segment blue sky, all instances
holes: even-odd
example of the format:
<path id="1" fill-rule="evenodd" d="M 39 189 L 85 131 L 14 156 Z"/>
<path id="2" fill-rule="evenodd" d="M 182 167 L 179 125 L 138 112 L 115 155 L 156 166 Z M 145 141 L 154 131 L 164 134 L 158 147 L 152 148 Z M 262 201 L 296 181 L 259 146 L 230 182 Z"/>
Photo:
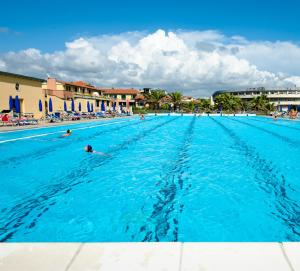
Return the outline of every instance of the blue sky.
<path id="1" fill-rule="evenodd" d="M 298 41 L 300 36 L 299 19 L 300 1 L 294 0 L 281 1 L 277 0 L 269 1 L 248 0 L 244 1 L 231 0 L 227 1 L 212 0 L 202 1 L 193 1 L 189 0 L 181 1 L 158 0 L 146 1 L 131 0 L 123 1 L 97 1 L 93 0 L 79 1 L 61 1 L 56 0 L 46 1 L 1 1 L 0 30 L 0 51 L 17 50 L 32 47 L 37 47 L 44 51 L 51 51 L 63 48 L 65 42 L 80 36 L 95 36 L 99 34 L 141 30 L 153 31 L 159 28 L 167 30 L 181 29 L 190 30 L 204 30 L 211 29 L 220 31 L 228 35 L 240 35 L 253 40 L 289 40 Z"/>
<path id="2" fill-rule="evenodd" d="M 209 96 L 212 92 L 222 89 L 238 89 L 250 87 L 285 87 L 300 86 L 300 33 L 299 20 L 300 0 L 279 1 L 239 0 L 175 1 L 167 0 L 137 1 L 139 0 L 107 1 L 87 0 L 83 1 L 43 0 L 2 1 L 0 21 L 0 70 L 44 78 L 52 76 L 65 80 L 83 80 L 96 85 L 111 87 L 158 87 L 170 90 L 181 90 L 185 93 L 197 96 Z"/>

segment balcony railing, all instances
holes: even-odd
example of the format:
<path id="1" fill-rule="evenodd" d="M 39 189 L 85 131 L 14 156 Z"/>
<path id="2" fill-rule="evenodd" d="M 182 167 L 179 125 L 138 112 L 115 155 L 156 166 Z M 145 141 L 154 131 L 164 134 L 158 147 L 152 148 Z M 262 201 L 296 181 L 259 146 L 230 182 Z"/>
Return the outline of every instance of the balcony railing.
<path id="1" fill-rule="evenodd" d="M 45 92 L 45 94 L 55 96 L 62 99 L 69 99 L 78 98 L 98 100 L 104 100 L 108 101 L 111 100 L 107 97 L 101 95 L 99 96 L 93 96 L 92 94 L 86 93 L 77 93 L 72 91 L 62 90 L 54 90 L 46 89 Z"/>

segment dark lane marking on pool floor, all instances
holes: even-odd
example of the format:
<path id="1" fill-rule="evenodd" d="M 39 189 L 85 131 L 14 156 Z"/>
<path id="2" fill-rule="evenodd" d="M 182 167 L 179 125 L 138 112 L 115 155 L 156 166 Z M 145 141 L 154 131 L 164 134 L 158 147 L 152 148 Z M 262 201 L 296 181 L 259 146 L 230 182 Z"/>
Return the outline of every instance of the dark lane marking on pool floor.
<path id="1" fill-rule="evenodd" d="M 286 128 L 288 129 L 300 131 L 300 128 L 290 126 L 286 125 L 282 125 L 278 123 L 274 123 L 276 122 L 273 120 L 272 121 L 274 122 L 269 121 L 265 121 L 260 119 L 251 118 L 251 121 L 254 121 L 262 123 L 269 124 L 276 127 Z"/>
<path id="2" fill-rule="evenodd" d="M 294 234 L 300 237 L 300 207 L 296 201 L 288 197 L 287 193 L 286 180 L 285 176 L 278 173 L 280 172 L 273 167 L 272 163 L 260 157 L 259 153 L 253 148 L 249 146 L 243 141 L 230 129 L 220 122 L 215 119 L 210 117 L 210 119 L 223 129 L 226 133 L 232 140 L 235 143 L 234 148 L 238 150 L 245 158 L 249 166 L 255 170 L 256 172 L 255 178 L 260 188 L 264 191 L 269 195 L 274 195 L 276 204 L 276 208 L 280 215 L 272 213 L 278 218 L 285 223 L 288 227 Z M 294 241 L 299 241 L 300 239 L 295 240 L 287 236 L 287 240 Z"/>
<path id="3" fill-rule="evenodd" d="M 183 189 L 184 180 L 183 173 L 185 173 L 188 157 L 187 153 L 193 136 L 196 118 L 194 116 L 184 134 L 183 141 L 178 151 L 177 158 L 169 170 L 164 175 L 161 179 L 162 186 L 161 187 L 157 194 L 156 201 L 153 206 L 153 210 L 150 216 L 147 220 L 153 222 L 154 229 L 149 229 L 149 223 L 140 227 L 140 232 L 145 232 L 145 236 L 142 240 L 143 242 L 156 241 L 160 241 L 167 238 L 168 241 L 178 241 L 178 228 L 179 220 L 178 216 L 172 217 L 172 214 L 176 211 L 180 210 L 177 214 L 182 212 L 183 207 L 179 200 L 177 202 L 175 200 L 178 196 L 178 192 Z M 172 231 L 168 240 L 167 236 L 170 231 Z"/>
<path id="4" fill-rule="evenodd" d="M 86 179 L 89 173 L 115 158 L 132 144 L 137 142 L 151 134 L 158 129 L 178 119 L 180 117 L 176 117 L 156 125 L 155 126 L 145 130 L 133 137 L 116 146 L 110 153 L 115 155 L 111 157 L 97 157 L 101 159 L 96 159 L 96 155 L 91 155 L 90 158 L 85 160 L 85 166 L 78 169 L 74 169 L 70 174 L 61 178 L 58 184 L 48 186 L 45 192 L 32 198 L 27 199 L 11 208 L 6 208 L 1 210 L 1 213 L 4 213 L 4 226 L 0 226 L 0 242 L 5 242 L 12 238 L 21 226 L 25 224 L 24 219 L 34 211 L 40 211 L 33 220 L 28 223 L 30 225 L 25 228 L 31 229 L 33 224 L 35 226 L 37 222 L 37 217 L 40 218 L 47 210 L 48 212 L 50 206 L 55 204 L 55 196 L 57 197 L 60 193 L 65 194 L 73 187 L 85 183 L 90 183 L 93 181 Z M 69 179 L 73 180 L 68 183 L 64 181 Z M 79 182 L 78 179 L 83 178 L 85 179 Z"/>
<path id="5" fill-rule="evenodd" d="M 226 118 L 228 120 L 234 121 L 245 125 L 256 129 L 262 131 L 279 139 L 295 147 L 295 145 L 299 145 L 300 143 L 300 141 L 294 140 L 291 139 L 285 136 L 281 135 L 277 133 L 266 129 L 252 124 L 250 123 L 239 120 L 233 118 L 223 117 Z"/>

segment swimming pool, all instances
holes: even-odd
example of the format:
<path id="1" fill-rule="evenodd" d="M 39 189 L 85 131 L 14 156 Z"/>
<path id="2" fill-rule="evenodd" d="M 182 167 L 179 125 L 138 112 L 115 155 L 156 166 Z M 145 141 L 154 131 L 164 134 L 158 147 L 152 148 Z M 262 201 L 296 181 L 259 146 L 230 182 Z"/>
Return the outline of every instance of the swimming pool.
<path id="1" fill-rule="evenodd" d="M 0 240 L 9 242 L 24 241 L 192 241 L 300 241 L 300 123 L 281 120 L 275 121 L 262 117 L 208 117 L 152 116 L 143 121 L 135 118 L 86 123 L 68 126 L 0 133 L 0 170 L 1 174 L 0 209 Z M 91 144 L 94 149 L 112 155 L 104 156 L 86 153 L 82 150 L 86 144 Z M 73 130 L 72 137 L 58 138 L 68 127 Z"/>

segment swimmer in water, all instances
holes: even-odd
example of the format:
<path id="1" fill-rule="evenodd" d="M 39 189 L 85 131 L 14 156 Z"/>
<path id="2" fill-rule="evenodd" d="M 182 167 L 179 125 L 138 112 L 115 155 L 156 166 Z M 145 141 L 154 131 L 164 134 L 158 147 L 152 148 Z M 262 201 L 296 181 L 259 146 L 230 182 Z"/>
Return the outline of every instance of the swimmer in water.
<path id="1" fill-rule="evenodd" d="M 98 152 L 94 150 L 93 149 L 91 145 L 86 145 L 84 148 L 85 152 L 91 153 L 99 155 L 111 157 L 111 155 L 103 153 L 104 152 Z"/>
<path id="2" fill-rule="evenodd" d="M 62 135 L 62 137 L 66 137 L 71 135 L 72 131 L 68 129 L 65 134 Z"/>
<path id="3" fill-rule="evenodd" d="M 144 120 L 145 119 L 144 114 L 141 114 L 140 120 Z"/>

